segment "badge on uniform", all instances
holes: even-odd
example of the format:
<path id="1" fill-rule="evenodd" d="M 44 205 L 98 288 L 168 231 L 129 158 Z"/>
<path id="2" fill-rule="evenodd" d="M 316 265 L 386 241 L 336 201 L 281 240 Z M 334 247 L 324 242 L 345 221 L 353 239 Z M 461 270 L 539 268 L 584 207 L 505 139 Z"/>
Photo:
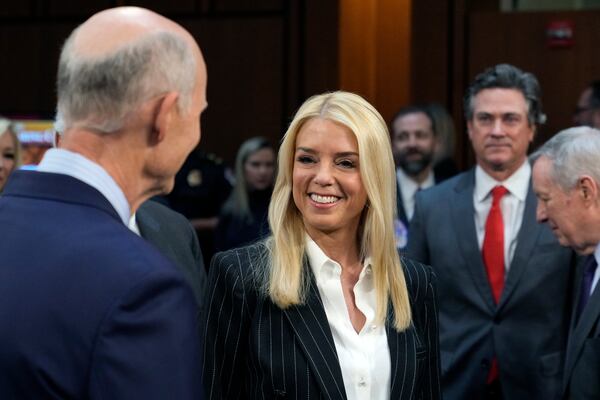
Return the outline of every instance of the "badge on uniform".
<path id="1" fill-rule="evenodd" d="M 401 250 L 405 248 L 407 244 L 408 240 L 408 230 L 404 223 L 400 219 L 396 218 L 394 221 L 394 228 L 396 245 L 397 249 Z"/>
<path id="2" fill-rule="evenodd" d="M 202 175 L 201 171 L 197 169 L 193 169 L 188 173 L 187 178 L 187 182 L 190 187 L 194 187 L 199 186 L 202 182 Z"/>

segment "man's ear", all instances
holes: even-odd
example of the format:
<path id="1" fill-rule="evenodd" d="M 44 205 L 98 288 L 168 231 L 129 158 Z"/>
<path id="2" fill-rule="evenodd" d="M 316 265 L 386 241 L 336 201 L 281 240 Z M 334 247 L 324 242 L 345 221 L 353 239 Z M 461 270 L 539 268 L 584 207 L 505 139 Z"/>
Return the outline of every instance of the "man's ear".
<path id="1" fill-rule="evenodd" d="M 534 123 L 532 124 L 531 125 L 532 134 L 530 139 L 529 142 L 529 143 L 533 143 L 535 139 L 537 132 L 538 125 Z"/>
<path id="2" fill-rule="evenodd" d="M 578 180 L 577 187 L 582 198 L 585 204 L 590 204 L 598 202 L 598 190 L 599 190 L 597 182 L 593 178 L 588 175 L 582 175 Z"/>
<path id="3" fill-rule="evenodd" d="M 472 119 L 468 120 L 467 121 L 467 131 L 469 139 L 472 140 L 472 128 L 473 122 L 472 124 Z"/>
<path id="4" fill-rule="evenodd" d="M 176 92 L 169 92 L 158 100 L 158 104 L 156 105 L 155 110 L 153 125 L 154 136 L 153 141 L 160 142 L 163 140 L 170 127 L 174 113 L 178 112 L 177 107 L 177 101 L 180 94 Z"/>

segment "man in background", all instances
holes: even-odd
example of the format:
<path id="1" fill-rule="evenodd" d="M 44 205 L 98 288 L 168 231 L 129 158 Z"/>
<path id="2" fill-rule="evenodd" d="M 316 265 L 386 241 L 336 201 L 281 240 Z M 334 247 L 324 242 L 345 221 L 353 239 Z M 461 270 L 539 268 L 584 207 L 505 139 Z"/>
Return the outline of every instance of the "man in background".
<path id="1" fill-rule="evenodd" d="M 579 98 L 574 112 L 573 121 L 576 126 L 587 126 L 596 128 L 600 128 L 600 81 L 596 80 L 589 83 L 589 85 L 584 89 Z"/>
<path id="2" fill-rule="evenodd" d="M 0 202 L 0 341 L 0 398 L 163 399 L 201 399 L 200 369 L 201 365 L 197 325 L 197 307 L 192 294 L 175 266 L 145 241 L 127 229 L 131 213 L 150 197 L 168 192 L 172 188 L 174 175 L 200 139 L 200 115 L 206 106 L 206 71 L 203 57 L 193 37 L 178 24 L 150 11 L 129 6 L 99 12 L 76 29 L 68 38 L 61 52 L 57 78 L 58 112 L 63 118 L 65 128 L 60 149 L 49 149 L 36 171 L 16 171 L 9 181 Z"/>
<path id="3" fill-rule="evenodd" d="M 600 269 L 596 267 L 600 258 L 600 161 L 600 131 L 586 127 L 578 127 L 560 132 L 543 145 L 532 157 L 535 161 L 533 168 L 533 185 L 538 198 L 537 219 L 550 227 L 562 245 L 570 246 L 579 254 L 584 256 L 577 274 L 573 313 L 570 325 L 563 384 L 563 396 L 569 399 L 600 399 L 600 291 L 597 287 L 600 276 Z"/>
<path id="4" fill-rule="evenodd" d="M 559 397 L 570 308 L 570 266 L 573 256 L 569 249 L 561 247 L 548 228 L 536 223 L 536 199 L 531 187 L 531 168 L 527 158 L 527 150 L 543 118 L 538 81 L 534 76 L 511 65 L 499 64 L 478 75 L 467 90 L 464 104 L 469 136 L 478 164 L 472 169 L 417 195 L 415 211 L 411 224 L 407 254 L 417 260 L 432 266 L 438 277 L 440 327 L 440 341 L 443 395 L 445 399 L 555 399 Z"/>
<path id="5" fill-rule="evenodd" d="M 407 106 L 398 111 L 391 121 L 391 139 L 394 158 L 396 165 L 397 187 L 397 218 L 395 225 L 397 247 L 401 249 L 405 247 L 408 239 L 409 226 L 414 210 L 416 192 L 433 186 L 437 181 L 433 172 L 434 155 L 439 144 L 432 118 L 425 107 L 415 106 Z"/>

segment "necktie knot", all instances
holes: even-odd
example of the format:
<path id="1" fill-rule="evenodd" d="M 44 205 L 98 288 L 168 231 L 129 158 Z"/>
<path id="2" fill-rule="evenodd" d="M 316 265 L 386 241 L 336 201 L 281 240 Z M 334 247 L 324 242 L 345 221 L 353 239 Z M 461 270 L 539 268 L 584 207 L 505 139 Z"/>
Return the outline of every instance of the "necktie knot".
<path id="1" fill-rule="evenodd" d="M 508 193 L 508 188 L 507 190 L 504 186 L 498 185 L 493 188 L 491 192 L 492 194 L 492 203 L 493 205 L 497 205 L 502 197 L 507 193 Z"/>

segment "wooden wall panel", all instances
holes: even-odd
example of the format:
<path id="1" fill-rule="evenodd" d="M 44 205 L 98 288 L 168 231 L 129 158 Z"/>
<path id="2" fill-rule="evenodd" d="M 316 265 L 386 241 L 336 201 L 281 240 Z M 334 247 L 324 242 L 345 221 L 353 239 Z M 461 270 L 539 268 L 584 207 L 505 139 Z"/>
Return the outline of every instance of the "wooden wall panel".
<path id="1" fill-rule="evenodd" d="M 116 6 L 118 4 L 116 0 L 87 0 L 83 1 L 79 0 L 48 0 L 40 3 L 39 2 L 38 11 L 42 16 L 46 15 L 54 17 L 75 16 L 80 17 L 82 22 L 90 16 L 98 11 Z"/>
<path id="2" fill-rule="evenodd" d="M 412 28 L 411 75 L 412 83 L 410 101 L 419 103 L 430 102 L 434 101 L 446 105 L 449 98 L 449 83 L 451 79 L 449 65 L 449 53 L 452 49 L 449 45 L 449 2 L 440 2 L 436 0 L 422 0 L 413 5 L 412 17 L 413 21 Z"/>
<path id="3" fill-rule="evenodd" d="M 212 6 L 215 11 L 224 11 L 245 12 L 252 11 L 250 12 L 278 11 L 282 11 L 285 4 L 286 0 L 212 0 Z"/>
<path id="4" fill-rule="evenodd" d="M 295 110 L 309 95 L 338 88 L 338 2 L 314 0 L 169 0 L 92 0 L 81 2 L 74 0 L 34 0 L 14 3 L 0 11 L 0 51 L 4 56 L 1 65 L 0 84 L 10 96 L 0 97 L 0 114 L 15 115 L 34 115 L 47 118 L 53 117 L 55 108 L 55 82 L 57 63 L 60 47 L 68 34 L 95 11 L 117 5 L 139 5 L 154 9 L 180 22 L 195 34 L 205 54 L 209 72 L 208 95 L 209 107 L 203 120 L 203 138 L 201 147 L 222 157 L 229 163 L 233 162 L 237 148 L 243 139 L 255 135 L 265 135 L 277 144 Z"/>
<path id="5" fill-rule="evenodd" d="M 306 97 L 326 91 L 337 90 L 339 86 L 338 69 L 338 33 L 339 29 L 338 16 L 338 5 L 334 2 L 328 1 L 324 2 L 311 1 L 306 2 L 304 31 L 305 53 L 303 70 L 305 74 L 304 92 L 301 97 Z"/>
<path id="6" fill-rule="evenodd" d="M 375 77 L 376 59 L 376 0 L 366 0 L 358 2 L 349 0 L 341 0 L 340 4 L 339 55 L 339 73 L 341 89 L 358 93 L 373 103 L 376 97 Z"/>
<path id="7" fill-rule="evenodd" d="M 120 5 L 126 5 L 137 6 L 147 8 L 162 14 L 168 15 L 179 14 L 194 13 L 197 7 L 196 0 L 171 0 L 167 1 L 163 0 L 119 0 Z"/>
<path id="8" fill-rule="evenodd" d="M 28 2 L 22 1 L 5 1 L 0 8 L 0 17 L 7 17 L 5 16 L 14 17 L 18 17 L 29 16 L 31 12 L 31 6 Z"/>
<path id="9" fill-rule="evenodd" d="M 499 13 L 497 1 L 457 0 L 442 3 L 432 0 L 413 1 L 412 78 L 411 101 L 424 101 L 437 100 L 446 105 L 453 116 L 457 127 L 457 145 L 455 158 L 460 168 L 469 168 L 474 162 L 471 146 L 465 133 L 465 123 L 463 118 L 462 99 L 466 88 L 475 75 L 487 67 L 503 62 L 509 62 L 536 74 L 542 87 L 544 109 L 548 117 L 548 123 L 541 128 L 535 144 L 539 144 L 558 131 L 572 125 L 572 112 L 581 91 L 589 81 L 600 78 L 600 55 L 596 48 L 600 38 L 600 11 L 525 12 Z M 546 45 L 545 30 L 547 23 L 554 20 L 570 20 L 574 23 L 575 43 L 572 48 L 552 49 Z"/>
<path id="10" fill-rule="evenodd" d="M 540 82 L 543 94 L 542 98 L 544 109 L 549 121 L 540 130 L 536 143 L 541 143 L 557 132 L 572 125 L 572 113 L 581 90 L 591 79 L 600 79 L 600 56 L 595 48 L 600 38 L 600 26 L 597 22 L 600 18 L 600 12 L 591 12 L 542 12 L 520 13 L 474 13 L 470 19 L 470 32 L 469 51 L 470 59 L 468 70 L 471 78 L 488 66 L 503 62 L 511 63 L 524 70 L 534 73 Z M 545 29 L 548 22 L 557 20 L 569 20 L 574 23 L 575 45 L 570 48 L 551 48 L 546 45 Z"/>
<path id="11" fill-rule="evenodd" d="M 361 1 L 341 0 L 340 5 L 339 75 L 341 88 L 361 94 L 379 110 L 387 121 L 399 106 L 408 103 L 410 95 L 410 64 L 411 0 L 367 0 Z"/>
<path id="12" fill-rule="evenodd" d="M 223 156 L 231 163 L 240 143 L 250 137 L 260 135 L 271 139 L 275 145 L 282 134 L 282 104 L 283 64 L 282 20 L 274 19 L 254 19 L 242 20 L 238 19 L 196 22 L 182 22 L 185 27 L 193 33 L 203 50 L 207 65 L 208 77 L 207 99 L 209 106 L 203 117 L 201 147 L 206 150 Z M 220 38 L 216 42 L 209 38 Z"/>
<path id="13" fill-rule="evenodd" d="M 57 24 L 55 25 L 8 25 L 0 26 L 0 50 L 5 55 L 2 60 L 2 74 L 0 74 L 0 84 L 10 96 L 0 96 L 0 114 L 35 115 L 41 117 L 52 118 L 56 105 L 55 82 L 59 51 L 63 41 L 76 24 Z"/>

